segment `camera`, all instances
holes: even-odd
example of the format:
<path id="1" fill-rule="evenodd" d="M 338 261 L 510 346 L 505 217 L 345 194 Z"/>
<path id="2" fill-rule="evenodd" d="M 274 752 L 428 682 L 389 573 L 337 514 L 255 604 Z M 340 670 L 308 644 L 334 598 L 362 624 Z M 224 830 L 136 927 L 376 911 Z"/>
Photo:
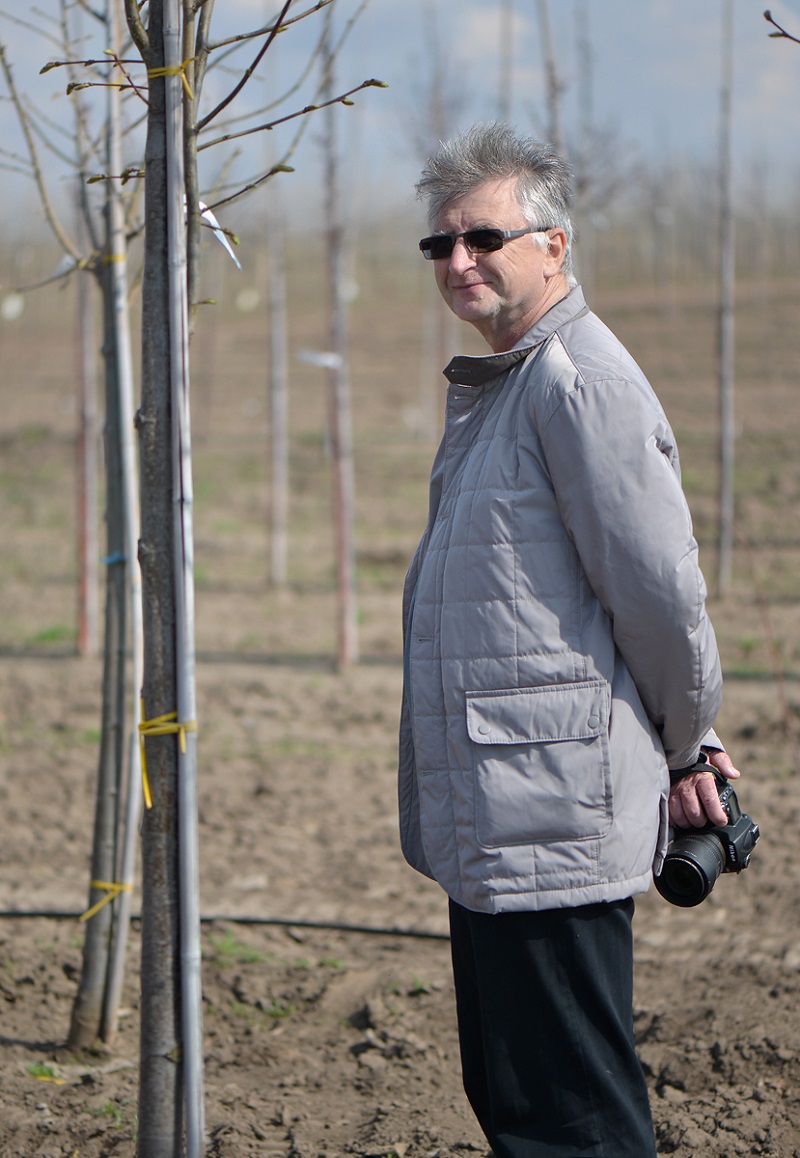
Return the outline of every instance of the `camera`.
<path id="1" fill-rule="evenodd" d="M 730 782 L 707 763 L 699 762 L 691 771 L 713 771 L 720 801 L 728 817 L 728 824 L 721 826 L 710 822 L 703 828 L 677 830 L 669 846 L 661 872 L 655 879 L 656 890 L 669 902 L 680 907 L 692 907 L 701 903 L 710 893 L 718 877 L 724 872 L 740 872 L 748 866 L 753 849 L 760 836 L 759 828 L 740 808 L 737 797 Z"/>

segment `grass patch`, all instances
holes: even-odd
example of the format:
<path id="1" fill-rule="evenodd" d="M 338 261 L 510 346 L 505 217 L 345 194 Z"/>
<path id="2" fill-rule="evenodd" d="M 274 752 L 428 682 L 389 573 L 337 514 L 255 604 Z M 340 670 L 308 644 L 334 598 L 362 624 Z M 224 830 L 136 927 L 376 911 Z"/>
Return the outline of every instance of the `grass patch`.
<path id="1" fill-rule="evenodd" d="M 269 1017 L 273 1019 L 282 1019 L 288 1017 L 296 1011 L 297 1007 L 295 1004 L 279 999 L 274 999 L 268 1004 L 265 1003 L 262 1007 L 264 1013 Z"/>
<path id="2" fill-rule="evenodd" d="M 214 960 L 218 967 L 224 967 L 231 964 L 258 963 L 264 961 L 268 955 L 256 948 L 239 941 L 230 930 L 220 937 L 213 938 L 211 943 L 214 951 Z"/>
<path id="3" fill-rule="evenodd" d="M 109 1100 L 101 1106 L 91 1111 L 95 1117 L 105 1117 L 110 1119 L 112 1128 L 119 1128 L 123 1126 L 125 1121 L 125 1112 L 121 1104 L 113 1100 Z"/>
<path id="4" fill-rule="evenodd" d="M 59 1078 L 53 1066 L 45 1063 L 31 1063 L 26 1066 L 26 1072 L 33 1077 L 39 1080 L 53 1082 L 59 1084 L 64 1084 L 64 1079 Z"/>
<path id="5" fill-rule="evenodd" d="M 75 642 L 77 634 L 74 627 L 61 624 L 56 624 L 42 629 L 33 635 L 28 642 L 31 644 L 47 644 L 69 642 Z"/>

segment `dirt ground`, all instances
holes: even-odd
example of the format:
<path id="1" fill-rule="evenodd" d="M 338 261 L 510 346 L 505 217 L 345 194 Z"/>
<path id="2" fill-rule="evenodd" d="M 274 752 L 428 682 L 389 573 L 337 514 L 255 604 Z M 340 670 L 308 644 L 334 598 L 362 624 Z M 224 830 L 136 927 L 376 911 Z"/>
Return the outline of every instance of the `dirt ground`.
<path id="1" fill-rule="evenodd" d="M 262 309 L 233 309 L 238 285 L 220 275 L 220 316 L 197 335 L 194 372 L 201 887 L 207 1152 L 216 1157 L 484 1158 L 486 1146 L 461 1093 L 443 895 L 402 862 L 396 837 L 395 746 L 401 677 L 399 599 L 403 571 L 424 520 L 427 466 L 433 446 L 418 434 L 422 287 L 392 269 L 395 282 L 378 292 L 368 269 L 352 317 L 356 442 L 361 663 L 341 675 L 333 669 L 334 603 L 322 371 L 293 362 L 290 583 L 283 591 L 267 587 L 266 335 Z M 651 1095 L 660 1153 L 693 1158 L 800 1155 L 800 895 L 798 746 L 800 654 L 797 315 L 800 287 L 784 285 L 742 304 L 739 358 L 739 539 L 732 588 L 725 600 L 710 600 L 729 682 L 719 728 L 743 773 L 739 799 L 764 833 L 747 872 L 722 878 L 703 906 L 683 912 L 651 892 L 637 903 L 635 1032 Z M 0 324 L 4 363 L 0 513 L 5 539 L 0 568 L 0 996 L 1 1158 L 123 1158 L 136 1150 L 140 925 L 134 921 L 123 1012 L 114 1046 L 75 1056 L 64 1047 L 81 961 L 83 927 L 75 918 L 86 902 L 99 724 L 100 663 L 75 656 L 74 410 L 69 299 L 65 294 Z M 597 306 L 652 375 L 677 430 L 706 573 L 714 576 L 714 322 L 699 290 L 663 299 L 643 290 L 626 296 L 597 291 Z M 324 343 L 322 321 L 297 274 L 293 349 Z M 247 306 L 264 288 L 254 272 Z"/>

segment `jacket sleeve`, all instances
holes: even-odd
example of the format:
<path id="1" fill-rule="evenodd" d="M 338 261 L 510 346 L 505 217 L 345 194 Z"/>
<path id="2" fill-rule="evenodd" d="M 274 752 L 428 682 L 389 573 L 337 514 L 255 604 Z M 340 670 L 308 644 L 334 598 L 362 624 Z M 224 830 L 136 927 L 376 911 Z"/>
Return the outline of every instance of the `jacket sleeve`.
<path id="1" fill-rule="evenodd" d="M 722 680 L 715 637 L 705 609 L 706 589 L 699 566 L 689 511 L 681 487 L 677 452 L 669 425 L 646 380 L 621 377 L 585 382 L 576 374 L 573 385 L 560 396 L 543 429 L 543 445 L 561 516 L 575 545 L 589 584 L 611 621 L 615 643 L 633 677 L 648 716 L 659 732 L 670 767 L 684 767 L 695 762 L 701 741 L 712 726 L 720 704 Z"/>

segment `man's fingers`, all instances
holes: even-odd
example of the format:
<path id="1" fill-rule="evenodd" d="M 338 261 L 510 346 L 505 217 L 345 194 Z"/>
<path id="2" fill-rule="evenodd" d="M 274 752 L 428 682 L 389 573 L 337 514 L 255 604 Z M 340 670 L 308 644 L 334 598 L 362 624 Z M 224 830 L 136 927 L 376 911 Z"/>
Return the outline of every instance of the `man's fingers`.
<path id="1" fill-rule="evenodd" d="M 708 753 L 708 760 L 716 769 L 729 779 L 737 779 L 742 774 L 735 767 L 728 752 L 717 750 L 712 752 Z"/>
<path id="2" fill-rule="evenodd" d="M 685 777 L 673 786 L 670 795 L 669 809 L 671 822 L 680 827 L 703 827 L 709 820 L 716 824 L 727 824 L 727 816 L 720 802 L 715 779 L 711 773 L 697 772 Z"/>
<path id="3" fill-rule="evenodd" d="M 727 816 L 719 800 L 716 780 L 710 774 L 700 774 L 699 781 L 697 785 L 697 796 L 706 817 L 717 824 L 726 824 L 728 820 Z"/>
<path id="4" fill-rule="evenodd" d="M 671 823 L 679 827 L 691 827 L 690 822 L 686 816 L 680 797 L 672 792 L 669 799 L 669 818 Z"/>

